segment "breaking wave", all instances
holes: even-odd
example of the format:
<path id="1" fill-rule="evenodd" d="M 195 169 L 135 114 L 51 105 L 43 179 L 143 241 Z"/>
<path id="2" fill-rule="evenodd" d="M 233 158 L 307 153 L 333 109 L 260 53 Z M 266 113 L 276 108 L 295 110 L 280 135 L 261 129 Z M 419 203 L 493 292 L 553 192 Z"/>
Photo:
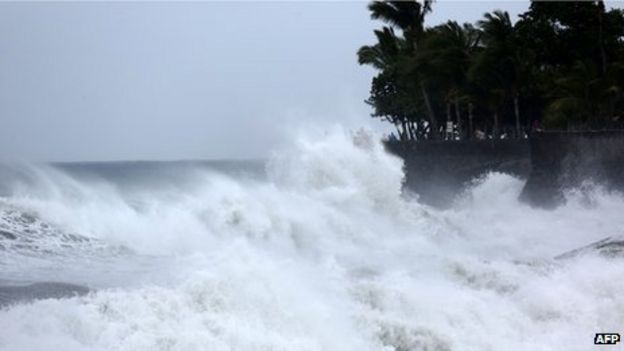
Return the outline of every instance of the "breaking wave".
<path id="1" fill-rule="evenodd" d="M 565 205 L 553 210 L 536 209 L 517 201 L 524 182 L 507 174 L 492 173 L 473 183 L 449 210 L 436 210 L 400 195 L 403 179 L 402 161 L 384 152 L 376 137 L 368 132 L 349 133 L 338 128 L 320 135 L 297 137 L 289 147 L 273 155 L 260 175 L 242 176 L 214 167 L 165 164 L 123 182 L 98 172 L 82 173 L 54 166 L 6 166 L 0 209 L 0 277 L 8 286 L 53 281 L 89 287 L 90 293 L 7 303 L 0 310 L 0 350 L 327 350 L 587 350 L 593 343 L 593 333 L 619 331 L 624 313 L 624 288 L 619 278 L 624 276 L 624 259 L 592 253 L 556 259 L 561 254 L 624 231 L 624 198 L 596 188 L 582 194 L 571 192 Z"/>

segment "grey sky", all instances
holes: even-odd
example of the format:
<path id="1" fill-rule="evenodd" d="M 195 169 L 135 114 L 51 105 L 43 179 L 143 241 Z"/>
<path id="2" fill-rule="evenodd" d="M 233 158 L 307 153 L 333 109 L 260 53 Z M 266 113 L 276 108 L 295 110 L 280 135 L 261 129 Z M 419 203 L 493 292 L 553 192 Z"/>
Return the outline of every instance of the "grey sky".
<path id="1" fill-rule="evenodd" d="M 0 157 L 42 161 L 146 159 L 247 158 L 262 157 L 293 127 L 304 121 L 339 122 L 351 127 L 374 123 L 369 117 L 370 110 L 362 101 L 367 97 L 373 70 L 357 65 L 355 53 L 359 46 L 374 43 L 372 30 L 381 24 L 371 21 L 364 2 L 254 2 L 232 3 L 207 2 L 198 3 L 0 3 Z M 513 16 L 527 9 L 529 2 L 437 2 L 428 20 L 430 25 L 448 20 L 475 21 L 485 12 L 498 8 L 508 10 Z"/>

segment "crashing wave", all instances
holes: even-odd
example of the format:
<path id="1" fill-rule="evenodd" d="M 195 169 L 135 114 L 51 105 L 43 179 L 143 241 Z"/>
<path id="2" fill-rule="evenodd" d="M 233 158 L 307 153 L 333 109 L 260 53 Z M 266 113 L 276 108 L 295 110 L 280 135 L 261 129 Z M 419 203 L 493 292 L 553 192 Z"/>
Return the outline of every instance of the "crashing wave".
<path id="1" fill-rule="evenodd" d="M 72 233 L 65 232 L 54 225 L 40 218 L 34 213 L 21 210 L 5 203 L 0 203 L 0 250 L 16 254 L 41 257 L 45 256 L 82 255 L 112 255 L 125 253 L 129 251 L 121 246 L 113 246 L 103 241 Z"/>

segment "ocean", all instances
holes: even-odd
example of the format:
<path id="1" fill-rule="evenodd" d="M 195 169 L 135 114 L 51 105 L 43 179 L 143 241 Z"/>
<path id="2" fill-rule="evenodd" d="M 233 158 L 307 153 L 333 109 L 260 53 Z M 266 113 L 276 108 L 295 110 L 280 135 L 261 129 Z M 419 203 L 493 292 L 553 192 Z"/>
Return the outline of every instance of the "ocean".
<path id="1" fill-rule="evenodd" d="M 298 137 L 263 161 L 211 161 L 72 163 L 37 165 L 13 162 L 0 165 L 0 350 L 311 350 L 449 351 L 454 350 L 592 350 L 595 332 L 624 332 L 624 257 L 591 250 L 572 251 L 603 239 L 624 236 L 624 197 L 595 185 L 567 191 L 566 204 L 550 210 L 533 208 L 517 200 L 525 181 L 506 174 L 490 173 L 468 185 L 450 208 L 442 210 L 421 204 L 416 195 L 401 191 L 404 178 L 402 160 L 384 152 L 375 135 L 338 130 Z"/>

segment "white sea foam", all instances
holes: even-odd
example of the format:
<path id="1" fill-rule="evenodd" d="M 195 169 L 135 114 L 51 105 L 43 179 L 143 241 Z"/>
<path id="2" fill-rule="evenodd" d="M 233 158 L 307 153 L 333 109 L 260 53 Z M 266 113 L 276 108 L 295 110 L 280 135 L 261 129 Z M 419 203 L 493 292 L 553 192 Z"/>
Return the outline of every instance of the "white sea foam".
<path id="1" fill-rule="evenodd" d="M 0 349 L 5 350 L 558 350 L 586 350 L 592 347 L 593 333 L 621 331 L 624 323 L 624 259 L 610 259 L 592 254 L 554 261 L 556 255 L 606 237 L 624 233 L 624 198 L 598 189 L 570 194 L 567 204 L 551 211 L 532 208 L 516 200 L 524 182 L 506 174 L 489 174 L 466 191 L 451 209 L 440 211 L 400 197 L 403 174 L 401 160 L 386 154 L 370 134 L 363 132 L 353 134 L 336 128 L 320 136 L 299 136 L 289 148 L 275 154 L 268 164 L 268 181 L 244 180 L 198 169 L 192 185 L 127 192 L 108 182 L 81 180 L 52 169 L 35 168 L 36 186 L 21 187 L 1 205 L 27 212 L 63 232 L 80 234 L 99 244 L 127 248 L 123 255 L 94 261 L 80 256 L 53 267 L 54 278 L 98 288 L 87 296 L 36 301 L 0 309 Z M 4 262 L 22 262 L 24 266 L 11 268 L 12 277 L 36 268 L 16 254 L 4 251 Z M 40 262 L 59 263 L 57 258 L 43 256 Z M 76 252 L 85 251 L 84 245 L 75 245 Z"/>

